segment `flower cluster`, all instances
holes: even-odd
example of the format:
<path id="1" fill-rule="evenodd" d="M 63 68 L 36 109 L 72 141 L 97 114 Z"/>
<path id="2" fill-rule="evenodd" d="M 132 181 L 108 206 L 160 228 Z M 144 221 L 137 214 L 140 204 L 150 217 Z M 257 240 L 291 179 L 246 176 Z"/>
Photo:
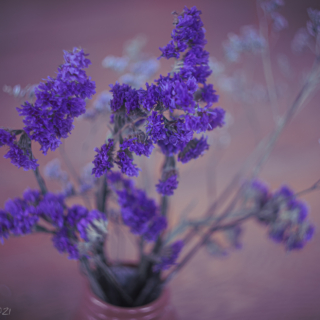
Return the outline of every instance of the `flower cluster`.
<path id="1" fill-rule="evenodd" d="M 178 188 L 177 174 L 174 174 L 173 172 L 173 174 L 161 180 L 159 180 L 159 182 L 156 186 L 156 188 L 157 192 L 163 195 L 169 196 L 173 195 L 174 190 Z"/>
<path id="2" fill-rule="evenodd" d="M 229 39 L 224 44 L 225 55 L 228 61 L 235 62 L 239 61 L 241 54 L 246 53 L 254 53 L 252 54 L 260 53 L 265 47 L 266 41 L 253 26 L 244 26 L 241 31 L 241 35 L 239 36 L 235 34 L 229 34 Z"/>
<path id="3" fill-rule="evenodd" d="M 36 159 L 33 159 L 32 155 L 31 150 L 28 143 L 24 143 L 28 138 L 25 133 L 22 134 L 19 142 L 16 141 L 16 137 L 14 133 L 11 133 L 3 129 L 0 129 L 0 147 L 5 145 L 10 148 L 8 152 L 4 155 L 4 158 L 11 158 L 11 163 L 18 167 L 18 168 L 22 167 L 26 171 L 31 169 L 35 170 L 38 165 Z"/>
<path id="4" fill-rule="evenodd" d="M 102 145 L 101 149 L 95 148 L 95 150 L 97 153 L 93 162 L 94 166 L 92 170 L 92 174 L 95 174 L 96 179 L 97 178 L 101 176 L 113 167 L 113 162 L 112 153 L 114 149 L 114 143 L 113 139 L 108 139 L 108 143 L 103 145 Z"/>
<path id="5" fill-rule="evenodd" d="M 81 50 L 74 48 L 72 52 L 64 52 L 65 63 L 59 67 L 56 78 L 49 77 L 45 83 L 40 83 L 35 90 L 35 95 L 36 99 L 34 104 L 27 102 L 17 109 L 20 115 L 24 117 L 23 121 L 25 125 L 24 129 L 32 140 L 39 142 L 42 151 L 45 155 L 49 149 L 54 150 L 61 144 L 61 138 L 66 138 L 73 128 L 73 119 L 85 113 L 85 99 L 90 98 L 95 92 L 95 84 L 83 69 L 88 67 L 91 62 L 86 57 L 87 55 Z"/>
<path id="6" fill-rule="evenodd" d="M 138 90 L 126 84 L 119 84 L 111 85 L 111 92 L 113 97 L 110 103 L 111 109 L 114 115 L 112 119 L 117 130 L 136 116 L 143 116 L 147 118 L 145 126 L 145 135 L 143 139 L 133 137 L 125 138 L 120 144 L 120 149 L 115 160 L 122 172 L 130 176 L 138 176 L 140 169 L 133 163 L 132 154 L 149 156 L 155 144 L 159 146 L 162 153 L 169 157 L 178 154 L 180 162 L 185 163 L 202 155 L 209 147 L 206 138 L 194 138 L 195 133 L 205 132 L 223 126 L 224 122 L 225 111 L 220 108 L 212 109 L 212 104 L 218 101 L 218 97 L 212 85 L 205 82 L 211 73 L 209 66 L 209 53 L 203 49 L 206 43 L 205 32 L 200 16 L 201 12 L 194 7 L 190 9 L 185 7 L 182 13 L 177 16 L 177 22 L 172 33 L 172 40 L 165 48 L 160 48 L 163 58 L 181 58 L 172 74 L 161 76 L 151 84 L 146 83 L 146 88 Z M 172 195 L 178 184 L 176 175 L 171 175 L 160 180 L 156 188 L 159 193 L 166 195 Z M 201 106 L 202 102 L 206 106 Z"/>
<path id="7" fill-rule="evenodd" d="M 69 254 L 69 258 L 74 259 L 79 259 L 79 254 L 77 246 L 79 241 L 77 232 L 84 241 L 89 241 L 88 232 L 89 228 L 98 220 L 106 220 L 105 215 L 96 210 L 89 211 L 84 207 L 79 205 L 75 205 L 67 209 L 64 196 L 60 194 L 48 193 L 42 195 L 39 191 L 27 189 L 24 193 L 22 198 L 9 199 L 5 204 L 4 210 L 0 210 L 0 239 L 8 238 L 9 234 L 20 235 L 28 234 L 34 231 L 36 227 L 43 228 L 38 223 L 42 219 L 50 223 L 55 228 L 50 232 L 54 234 L 52 239 L 55 246 L 61 254 L 65 252 Z"/>
<path id="8" fill-rule="evenodd" d="M 261 1 L 260 5 L 266 15 L 270 17 L 274 31 L 280 31 L 284 29 L 288 26 L 288 22 L 287 21 L 278 11 L 283 5 L 284 7 L 284 0 L 268 0 L 266 1 Z"/>
<path id="9" fill-rule="evenodd" d="M 160 233 L 167 227 L 166 219 L 158 214 L 159 209 L 154 200 L 147 197 L 146 193 L 142 190 L 135 187 L 133 181 L 128 179 L 123 178 L 121 174 L 116 172 L 112 172 L 108 175 L 108 179 L 115 189 L 118 197 L 118 202 L 120 206 L 123 223 L 128 226 L 133 234 L 141 235 L 148 241 L 155 241 Z"/>
<path id="10" fill-rule="evenodd" d="M 292 42 L 292 48 L 294 52 L 299 53 L 303 52 L 304 50 L 309 49 L 313 50 L 313 49 L 317 44 L 317 39 L 320 33 L 320 11 L 318 10 L 313 9 L 309 8 L 308 10 L 308 14 L 310 19 L 307 23 L 306 27 L 304 28 L 299 29 L 294 38 Z"/>
<path id="11" fill-rule="evenodd" d="M 269 234 L 271 238 L 277 242 L 283 242 L 287 250 L 300 249 L 312 238 L 314 231 L 314 227 L 307 219 L 308 211 L 309 211 L 305 203 L 296 198 L 294 192 L 289 187 L 285 186 L 281 187 L 279 190 L 272 194 L 267 190 L 266 186 L 256 181 L 252 186 L 252 194 L 257 201 L 258 207 L 257 218 L 262 222 L 269 226 Z"/>
<path id="12" fill-rule="evenodd" d="M 205 150 L 209 150 L 209 146 L 207 142 L 207 138 L 204 138 L 203 135 L 200 139 L 196 139 L 196 138 L 190 141 L 183 150 L 183 151 L 179 153 L 178 157 L 178 161 L 181 161 L 182 163 L 186 163 L 190 161 L 191 159 L 195 159 L 204 154 Z"/>

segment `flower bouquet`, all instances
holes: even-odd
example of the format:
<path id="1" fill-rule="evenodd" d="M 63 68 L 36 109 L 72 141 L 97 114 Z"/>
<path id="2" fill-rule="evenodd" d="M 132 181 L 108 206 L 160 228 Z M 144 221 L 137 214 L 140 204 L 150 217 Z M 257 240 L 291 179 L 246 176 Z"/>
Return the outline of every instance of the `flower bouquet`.
<path id="1" fill-rule="evenodd" d="M 71 52 L 64 51 L 64 63 L 58 67 L 56 78 L 49 77 L 38 85 L 15 93 L 28 98 L 17 110 L 25 125 L 22 129 L 0 128 L 0 145 L 9 149 L 5 156 L 17 167 L 33 171 L 39 186 L 38 190 L 27 189 L 22 197 L 8 200 L 0 213 L 0 239 L 40 232 L 50 234 L 55 248 L 69 258 L 78 260 L 82 272 L 87 278 L 93 293 L 99 300 L 114 306 L 132 309 L 150 304 L 160 298 L 167 284 L 204 245 L 211 254 L 226 253 L 230 247 L 240 248 L 241 225 L 250 219 L 265 225 L 271 238 L 284 245 L 287 250 L 301 249 L 312 237 L 315 228 L 308 220 L 308 208 L 299 196 L 320 187 L 320 180 L 306 190 L 296 193 L 286 185 L 273 192 L 262 182 L 257 180 L 258 174 L 268 158 L 278 138 L 291 119 L 301 108 L 306 100 L 316 89 L 320 79 L 320 12 L 309 9 L 310 20 L 306 28 L 299 31 L 293 43 L 296 52 L 312 45 L 316 56 L 314 64 L 295 100 L 282 116 L 272 109 L 276 125 L 271 134 L 261 140 L 242 168 L 216 200 L 207 208 L 200 219 L 183 219 L 173 226 L 168 221 L 169 202 L 179 184 L 179 167 L 203 156 L 209 148 L 207 133 L 220 130 L 228 120 L 224 109 L 213 105 L 218 102 L 218 95 L 208 80 L 213 72 L 214 80 L 223 76 L 218 62 L 209 59 L 209 53 L 204 49 L 207 42 L 200 11 L 196 7 L 186 8 L 179 14 L 174 12 L 174 27 L 169 44 L 161 48 L 161 58 L 174 60 L 172 71 L 149 83 L 144 83 L 159 65 L 157 60 L 143 58 L 139 60 L 131 49 L 131 56 L 135 58 L 134 67 L 116 83 L 110 86 L 111 90 L 100 95 L 93 108 L 86 110 L 86 106 L 95 93 L 95 83 L 84 71 L 91 63 L 83 49 L 74 48 Z M 44 170 L 46 177 L 61 182 L 63 191 L 49 192 L 31 148 L 38 143 L 43 154 L 63 147 L 62 140 L 67 138 L 73 129 L 75 117 L 96 121 L 101 115 L 107 125 L 106 140 L 95 146 L 96 156 L 81 176 L 75 172 L 65 154 L 65 161 L 79 186 L 74 185 L 55 159 Z M 258 1 L 260 16 L 260 33 L 251 27 L 244 28 L 241 36 L 231 35 L 225 45 L 226 56 L 230 63 L 238 61 L 241 55 L 261 54 L 266 77 L 267 95 L 273 108 L 277 103 L 277 94 L 271 69 L 268 31 L 272 26 L 277 33 L 286 26 L 286 20 L 277 12 L 283 4 L 280 0 Z M 105 245 L 110 239 L 110 234 L 118 224 L 124 225 L 135 237 L 138 255 L 134 262 L 112 260 L 108 254 Z M 134 163 L 137 157 L 149 158 L 153 152 L 163 160 L 158 182 L 154 187 L 159 195 L 157 200 L 150 197 L 144 189 L 138 187 L 135 179 L 143 170 Z M 107 57 L 103 62 L 104 66 L 123 71 L 131 62 L 126 58 Z M 229 247 L 222 245 L 215 236 L 219 233 L 228 239 Z M 75 197 L 83 203 L 70 205 L 68 200 Z M 7 87 L 6 91 L 16 94 Z"/>

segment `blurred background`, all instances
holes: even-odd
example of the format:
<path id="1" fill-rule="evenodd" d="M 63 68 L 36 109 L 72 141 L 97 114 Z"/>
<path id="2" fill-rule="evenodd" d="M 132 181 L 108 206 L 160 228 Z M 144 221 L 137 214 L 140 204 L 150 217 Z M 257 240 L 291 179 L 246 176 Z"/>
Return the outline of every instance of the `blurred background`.
<path id="1" fill-rule="evenodd" d="M 90 56 L 92 63 L 87 72 L 97 84 L 97 94 L 109 89 L 109 85 L 118 80 L 120 74 L 102 67 L 102 60 L 108 55 L 122 56 L 124 43 L 139 35 L 147 40 L 143 49 L 151 58 L 160 56 L 159 47 L 167 44 L 170 39 L 173 19 L 171 12 L 195 5 L 201 10 L 208 43 L 206 48 L 210 53 L 215 71 L 210 80 L 220 96 L 219 104 L 228 114 L 226 128 L 210 135 L 211 149 L 203 158 L 179 168 L 180 185 L 170 205 L 170 216 L 175 223 L 180 213 L 191 203 L 195 206 L 189 216 L 199 217 L 240 167 L 259 139 L 271 131 L 274 126 L 272 113 L 266 100 L 265 85 L 260 55 L 247 56 L 235 64 L 225 63 L 223 45 L 229 33 L 239 34 L 242 26 L 259 24 L 255 0 L 212 0 L 192 1 L 188 0 L 152 1 L 73 1 L 13 0 L 0 2 L 0 88 L 20 84 L 22 88 L 38 83 L 49 75 L 54 76 L 57 66 L 63 62 L 62 51 L 81 46 Z M 250 222 L 245 224 L 242 240 L 243 248 L 223 257 L 210 256 L 202 249 L 197 255 L 170 284 L 173 304 L 182 320 L 206 319 L 313 320 L 320 319 L 320 237 L 317 231 L 313 240 L 300 252 L 286 253 L 284 248 L 268 239 L 267 231 L 263 226 Z M 84 284 L 76 261 L 72 261 L 57 252 L 47 235 L 31 235 L 21 238 L 11 238 L 0 246 L 0 308 L 12 308 L 10 319 L 25 320 L 71 319 L 78 305 Z M 319 179 L 320 168 L 319 95 L 317 92 L 299 115 L 294 118 L 282 135 L 260 176 L 273 190 L 286 183 L 297 191 L 307 188 Z M 297 30 L 305 25 L 308 19 L 307 8 L 320 9 L 319 0 L 289 0 L 280 12 L 288 21 L 288 28 L 271 38 L 271 58 L 279 101 L 277 114 L 282 114 L 295 98 L 305 76 L 311 67 L 314 57 L 310 51 L 300 55 L 292 54 L 291 43 Z M 97 126 L 88 121 L 75 121 L 76 128 L 64 145 L 75 169 L 79 170 L 93 159 L 94 148 L 101 145 L 107 129 L 103 121 Z M 36 188 L 36 183 L 32 173 L 18 169 L 2 156 L 7 152 L 3 147 L 0 151 L 0 208 L 7 199 L 20 196 L 27 187 Z M 15 109 L 20 101 L 0 90 L 0 126 L 20 128 L 23 124 Z M 156 196 L 153 186 L 159 176 L 160 154 L 153 154 L 151 166 L 144 163 L 148 173 L 137 183 L 142 187 L 150 187 L 150 195 Z M 320 208 L 319 193 L 315 192 L 302 197 L 308 202 L 311 212 L 310 217 L 319 231 L 320 227 Z M 59 151 L 43 156 L 35 145 L 33 150 L 41 166 L 60 155 Z M 156 76 L 170 72 L 173 62 L 161 60 Z M 248 87 L 253 89 L 254 98 L 241 95 Z M 124 256 L 133 257 L 131 249 L 127 247 L 120 253 Z M 58 185 L 49 183 L 50 188 L 57 191 Z"/>

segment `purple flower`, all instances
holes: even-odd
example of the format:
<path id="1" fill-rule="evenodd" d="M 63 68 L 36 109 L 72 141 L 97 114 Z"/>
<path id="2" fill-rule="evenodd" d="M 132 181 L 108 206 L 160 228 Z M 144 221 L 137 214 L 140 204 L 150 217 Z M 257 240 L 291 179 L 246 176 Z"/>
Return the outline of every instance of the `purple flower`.
<path id="1" fill-rule="evenodd" d="M 149 199 L 144 191 L 140 189 L 135 188 L 132 184 L 130 188 L 125 188 L 116 192 L 118 196 L 118 200 L 121 210 L 122 217 L 124 224 L 130 227 L 130 231 L 134 234 L 142 235 L 148 231 L 148 226 L 151 220 L 156 216 L 158 209 L 157 205 L 153 199 Z M 151 239 L 152 236 L 149 233 L 147 238 Z M 154 231 L 158 230 L 156 227 Z"/>
<path id="2" fill-rule="evenodd" d="M 47 82 L 39 84 L 35 91 L 36 102 L 33 105 L 28 102 L 17 109 L 20 115 L 24 117 L 25 130 L 31 139 L 40 143 L 42 152 L 46 154 L 49 149 L 54 150 L 61 144 L 61 138 L 66 138 L 73 128 L 73 120 L 85 112 L 85 99 L 90 98 L 95 92 L 95 83 L 88 77 L 83 69 L 88 67 L 90 60 L 86 59 L 83 50 L 79 50 L 75 47 L 72 52 L 64 52 L 65 63 L 58 68 L 57 77 L 55 78 L 48 77 Z"/>
<path id="3" fill-rule="evenodd" d="M 179 58 L 181 52 L 184 52 L 188 46 L 191 47 L 198 45 L 203 47 L 206 43 L 204 35 L 205 31 L 203 27 L 203 24 L 200 18 L 201 11 L 198 11 L 195 6 L 189 9 L 185 6 L 183 13 L 178 16 L 178 20 L 175 28 L 172 32 L 172 39 L 166 47 L 160 48 L 162 52 L 162 56 L 168 59 L 172 57 Z"/>
<path id="4" fill-rule="evenodd" d="M 114 149 L 114 144 L 113 139 L 108 139 L 108 143 L 103 145 L 102 145 L 101 149 L 95 148 L 95 150 L 97 153 L 93 162 L 92 163 L 94 164 L 94 168 L 92 170 L 92 174 L 95 174 L 96 179 L 97 178 L 101 176 L 106 172 L 113 167 L 113 161 L 112 157 L 113 155 L 112 153 Z"/>
<path id="5" fill-rule="evenodd" d="M 262 202 L 262 206 L 257 213 L 257 218 L 261 221 L 269 225 L 269 236 L 275 241 L 284 243 L 287 250 L 300 249 L 312 238 L 314 231 L 314 226 L 307 220 L 308 208 L 305 203 L 295 197 L 294 192 L 287 186 L 283 186 L 271 196 L 269 195 L 265 202 Z"/>
<path id="6" fill-rule="evenodd" d="M 254 180 L 251 184 L 250 188 L 248 190 L 248 195 L 249 197 L 254 199 L 254 200 L 258 205 L 260 207 L 264 206 L 268 200 L 270 196 L 269 194 L 269 190 L 267 186 L 267 185 L 260 181 L 256 180 Z"/>
<path id="7" fill-rule="evenodd" d="M 213 89 L 213 85 L 212 84 L 206 85 L 208 84 L 205 84 L 201 91 L 202 99 L 204 101 L 208 103 L 213 103 L 218 102 L 218 100 L 219 96 L 215 94 L 216 90 Z"/>
<path id="8" fill-rule="evenodd" d="M 80 205 L 73 205 L 72 207 L 68 209 L 68 212 L 66 218 L 67 223 L 72 227 L 75 227 L 76 225 L 80 220 L 88 215 L 88 209 Z"/>
<path id="9" fill-rule="evenodd" d="M 53 243 L 57 250 L 61 253 L 68 253 L 69 257 L 67 258 L 72 259 L 79 259 L 79 252 L 76 243 L 77 239 L 75 233 L 71 230 L 65 227 L 63 227 L 54 235 L 52 239 Z"/>
<path id="10" fill-rule="evenodd" d="M 14 199 L 9 199 L 5 204 L 4 211 L 2 211 L 2 218 L 4 218 L 4 212 L 9 214 L 10 218 L 8 218 L 11 223 L 10 231 L 16 235 L 23 235 L 31 233 L 35 224 L 39 221 L 39 216 L 34 205 L 28 202 L 23 199 L 16 198 Z"/>
<path id="11" fill-rule="evenodd" d="M 37 163 L 37 159 L 31 159 L 31 152 L 28 150 L 23 150 L 17 146 L 18 145 L 13 144 L 10 149 L 4 156 L 4 158 L 9 158 L 11 159 L 11 163 L 18 167 L 18 168 L 22 167 L 25 171 L 31 170 L 35 170 L 39 165 Z"/>
<path id="12" fill-rule="evenodd" d="M 169 246 L 164 248 L 161 253 L 160 262 L 154 266 L 154 270 L 156 271 L 165 270 L 169 269 L 171 266 L 175 265 L 179 255 L 184 245 L 183 241 L 179 240 Z"/>
<path id="13" fill-rule="evenodd" d="M 148 118 L 148 123 L 146 127 L 147 134 L 151 137 L 152 140 L 155 144 L 158 140 L 162 140 L 166 138 L 166 130 L 164 126 L 164 123 L 163 116 L 159 114 L 155 111 L 153 111 L 151 115 Z"/>
<path id="14" fill-rule="evenodd" d="M 126 139 L 121 145 L 120 143 L 120 148 L 124 150 L 124 149 L 128 149 L 130 152 L 134 152 L 135 154 L 139 156 L 144 155 L 148 158 L 151 154 L 154 147 L 151 140 L 149 139 L 145 141 L 142 143 L 138 141 L 138 138 L 133 138 L 131 139 Z"/>
<path id="15" fill-rule="evenodd" d="M 64 208 L 65 210 L 64 198 L 62 195 L 50 193 L 46 193 L 48 194 L 45 194 L 42 201 L 41 200 L 39 204 L 37 207 L 37 214 L 51 220 L 53 225 L 54 225 L 61 228 L 63 226 L 64 222 Z"/>
<path id="16" fill-rule="evenodd" d="M 31 154 L 31 150 L 26 148 L 24 149 L 20 148 L 16 142 L 16 137 L 7 131 L 3 129 L 0 129 L 0 147 L 6 145 L 10 147 L 9 151 L 4 155 L 4 158 L 9 158 L 11 159 L 11 163 L 18 167 L 18 168 L 22 167 L 25 171 L 30 170 L 30 169 L 35 170 L 37 166 L 39 166 L 36 159 L 32 159 Z"/>
<path id="17" fill-rule="evenodd" d="M 118 166 L 121 170 L 121 172 L 131 177 L 133 176 L 137 176 L 139 175 L 139 171 L 142 171 L 134 164 L 133 163 L 133 159 L 130 158 L 125 152 L 120 150 L 117 154 L 117 160 L 113 161 L 118 164 Z"/>
<path id="18" fill-rule="evenodd" d="M 203 136 L 199 139 L 196 139 L 196 138 L 190 141 L 183 150 L 179 153 L 178 157 L 178 161 L 181 161 L 182 163 L 186 163 L 190 161 L 191 159 L 195 159 L 204 154 L 205 150 L 209 150 L 209 146 L 207 142 L 207 136 L 205 139 Z"/>
<path id="19" fill-rule="evenodd" d="M 148 227 L 147 231 L 143 234 L 143 237 L 148 241 L 155 241 L 161 232 L 167 228 L 167 221 L 165 217 L 161 216 L 158 216 L 153 219 Z"/>
<path id="20" fill-rule="evenodd" d="M 117 83 L 114 85 L 110 85 L 111 89 L 110 92 L 112 92 L 113 96 L 112 100 L 110 102 L 110 106 L 112 111 L 115 112 L 119 110 L 124 106 L 125 106 L 127 113 L 128 114 L 129 114 L 133 111 L 140 108 L 139 99 L 139 95 L 137 90 L 130 87 L 129 85 L 125 84 L 119 85 L 121 84 Z"/>
<path id="21" fill-rule="evenodd" d="M 177 174 L 173 174 L 175 175 L 172 175 L 168 178 L 164 180 L 159 180 L 159 182 L 156 186 L 156 188 L 157 192 L 163 195 L 167 195 L 168 196 L 173 195 L 173 192 L 176 188 L 177 190 L 178 183 L 177 178 Z"/>
<path id="22" fill-rule="evenodd" d="M 307 22 L 307 29 L 310 35 L 316 37 L 320 32 L 320 11 L 310 8 L 308 10 L 307 9 L 310 20 L 310 21 Z"/>
<path id="23" fill-rule="evenodd" d="M 184 117 L 185 119 L 185 125 L 186 129 L 195 131 L 197 133 L 208 131 L 212 131 L 214 129 L 218 127 L 222 127 L 224 124 L 225 112 L 223 109 L 219 108 L 212 109 L 210 108 L 202 108 L 204 109 L 199 109 L 197 112 L 197 116 L 188 114 Z"/>
<path id="24" fill-rule="evenodd" d="M 92 210 L 85 215 L 77 224 L 77 228 L 80 234 L 81 238 L 85 240 L 85 241 L 89 241 L 88 234 L 88 228 L 89 226 L 93 226 L 95 220 L 106 220 L 106 219 L 105 215 L 97 210 Z"/>
<path id="25" fill-rule="evenodd" d="M 148 111 L 151 111 L 156 104 L 157 104 L 160 99 L 160 90 L 157 86 L 153 84 L 149 85 L 150 84 L 146 83 L 146 90 L 141 89 L 139 90 L 138 91 L 140 103 L 142 104 L 142 107 Z"/>
<path id="26" fill-rule="evenodd" d="M 0 128 L 0 147 L 5 146 L 3 145 L 12 146 L 15 139 L 15 136 L 13 135 L 9 132 L 5 130 Z"/>

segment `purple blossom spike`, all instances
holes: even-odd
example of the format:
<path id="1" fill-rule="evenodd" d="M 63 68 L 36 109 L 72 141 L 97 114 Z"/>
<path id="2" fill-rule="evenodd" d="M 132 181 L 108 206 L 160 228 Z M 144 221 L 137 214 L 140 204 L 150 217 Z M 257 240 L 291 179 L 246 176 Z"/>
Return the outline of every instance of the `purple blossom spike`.
<path id="1" fill-rule="evenodd" d="M 147 241 L 155 241 L 161 232 L 167 228 L 167 221 L 165 217 L 161 216 L 157 216 L 151 223 L 146 231 L 143 236 Z"/>
<path id="2" fill-rule="evenodd" d="M 128 148 L 129 151 L 134 153 L 139 156 L 144 155 L 148 158 L 151 154 L 154 147 L 151 140 L 149 139 L 144 142 L 143 143 L 139 142 L 137 138 L 131 138 L 133 139 L 129 139 L 125 140 L 121 145 L 120 143 L 120 148 L 123 149 L 123 150 Z"/>
<path id="3" fill-rule="evenodd" d="M 136 188 L 132 184 L 130 188 L 125 188 L 122 190 L 117 191 L 119 205 L 120 205 L 122 217 L 124 224 L 130 227 L 131 233 L 141 235 L 148 231 L 148 226 L 150 222 L 156 215 L 158 211 L 158 207 L 153 199 L 149 199 L 144 191 Z M 149 235 L 149 239 L 153 236 Z"/>
<path id="4" fill-rule="evenodd" d="M 14 199 L 9 199 L 5 204 L 4 211 L 10 215 L 11 227 L 10 231 L 16 235 L 23 235 L 31 233 L 35 224 L 39 221 L 39 216 L 34 206 L 23 199 L 16 198 Z"/>
<path id="5" fill-rule="evenodd" d="M 14 139 L 15 141 L 15 136 L 11 134 L 11 133 L 5 130 L 0 128 L 0 147 L 4 146 L 5 145 L 9 146 L 13 145 Z"/>
<path id="6" fill-rule="evenodd" d="M 45 155 L 49 149 L 54 150 L 61 144 L 61 138 L 65 138 L 72 132 L 74 118 L 79 116 L 85 112 L 85 98 L 91 98 L 95 91 L 95 83 L 88 77 L 83 69 L 87 67 L 91 63 L 89 59 L 85 58 L 86 54 L 81 50 L 74 48 L 72 52 L 64 52 L 65 63 L 59 67 L 56 78 L 49 77 L 45 83 L 40 83 L 35 90 L 36 101 L 33 105 L 27 102 L 18 109 L 19 115 L 24 117 L 23 121 L 25 125 L 24 129 L 32 140 L 39 142 L 42 151 Z"/>
<path id="7" fill-rule="evenodd" d="M 77 228 L 80 234 L 81 238 L 85 240 L 85 241 L 89 241 L 88 234 L 88 227 L 93 225 L 95 220 L 106 220 L 106 219 L 105 215 L 97 210 L 92 210 L 86 214 L 77 224 Z"/>
<path id="8" fill-rule="evenodd" d="M 123 151 L 118 151 L 117 156 L 117 160 L 113 161 L 118 164 L 118 166 L 121 170 L 121 172 L 131 177 L 136 176 L 136 178 L 139 174 L 139 170 L 140 171 L 142 170 L 138 168 L 137 167 L 133 162 L 133 159 L 132 159 Z"/>
<path id="9" fill-rule="evenodd" d="M 140 108 L 139 99 L 139 95 L 137 90 L 130 87 L 129 85 L 125 84 L 119 85 L 121 84 L 117 83 L 114 85 L 110 85 L 111 89 L 110 92 L 112 92 L 113 96 L 112 100 L 110 102 L 110 106 L 112 111 L 115 112 L 119 110 L 123 107 L 125 107 L 127 112 L 127 114 L 129 114 L 133 111 Z"/>
<path id="10" fill-rule="evenodd" d="M 54 245 L 59 252 L 60 253 L 67 253 L 69 259 L 79 259 L 79 252 L 76 243 L 76 238 L 77 240 L 75 233 L 71 230 L 65 227 L 63 227 L 53 236 L 52 240 Z"/>
<path id="11" fill-rule="evenodd" d="M 159 180 L 159 182 L 156 186 L 156 189 L 158 193 L 169 196 L 173 195 L 173 192 L 176 188 L 177 190 L 178 183 L 177 178 L 177 174 L 171 175 L 171 176 L 165 180 Z"/>
<path id="12" fill-rule="evenodd" d="M 97 178 L 101 176 L 113 167 L 113 157 L 112 159 L 113 153 L 112 155 L 114 148 L 114 143 L 113 139 L 108 139 L 108 143 L 103 145 L 100 150 L 98 148 L 94 148 L 97 153 L 93 162 L 92 163 L 94 164 L 94 168 L 92 170 L 92 174 L 95 174 L 96 179 Z"/>
<path id="13" fill-rule="evenodd" d="M 64 198 L 62 195 L 51 193 L 47 193 L 37 207 L 37 213 L 41 216 L 43 216 L 52 221 L 53 225 L 54 225 L 61 228 L 63 226 L 64 222 L 64 208 L 65 210 Z"/>
<path id="14" fill-rule="evenodd" d="M 31 151 L 27 148 L 23 149 L 19 147 L 16 141 L 16 137 L 12 134 L 4 129 L 0 129 L 0 147 L 6 145 L 10 148 L 8 152 L 4 155 L 4 158 L 9 159 L 7 158 L 11 159 L 11 163 L 18 167 L 18 168 L 22 167 L 25 171 L 31 170 L 29 169 L 35 170 L 37 166 L 39 166 L 36 159 L 32 159 L 31 155 Z"/>
<path id="15" fill-rule="evenodd" d="M 190 161 L 191 159 L 195 159 L 203 155 L 205 151 L 209 149 L 209 145 L 207 142 L 207 137 L 202 136 L 200 139 L 196 139 L 196 138 L 190 141 L 183 150 L 179 153 L 178 157 L 178 161 L 181 161 L 182 163 L 186 163 Z"/>
<path id="16" fill-rule="evenodd" d="M 37 159 L 29 159 L 31 158 L 31 154 L 29 150 L 23 150 L 17 146 L 18 145 L 13 144 L 10 149 L 4 156 L 4 158 L 9 158 L 11 159 L 11 163 L 18 167 L 18 168 L 22 167 L 25 171 L 31 170 L 35 170 L 39 165 L 38 163 L 37 165 Z"/>

